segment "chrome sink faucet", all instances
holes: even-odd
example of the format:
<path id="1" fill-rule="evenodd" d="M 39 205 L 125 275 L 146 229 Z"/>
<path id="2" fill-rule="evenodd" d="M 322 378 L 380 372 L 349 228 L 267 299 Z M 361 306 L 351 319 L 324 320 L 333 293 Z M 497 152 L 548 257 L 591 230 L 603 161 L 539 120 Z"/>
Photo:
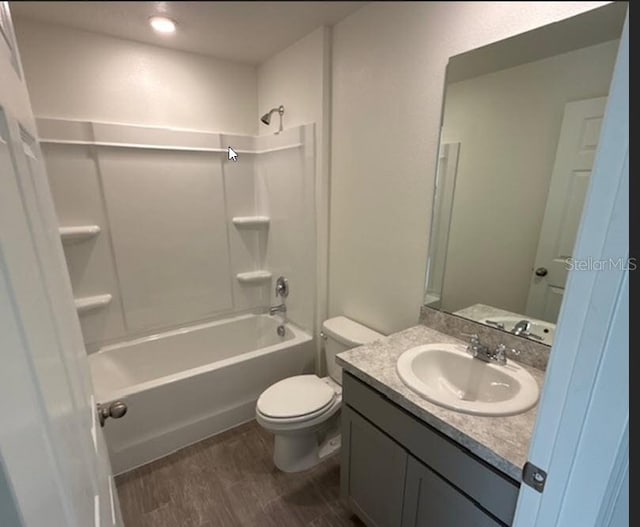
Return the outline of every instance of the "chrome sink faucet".
<path id="1" fill-rule="evenodd" d="M 501 365 L 506 365 L 507 361 L 507 357 L 506 353 L 508 348 L 503 344 L 499 344 L 493 351 L 488 345 L 481 344 L 477 334 L 463 334 L 466 336 L 470 337 L 470 341 L 465 350 L 470 353 L 475 358 L 488 363 L 495 363 Z M 511 349 L 510 351 L 515 354 L 519 354 L 519 350 Z"/>
<path id="2" fill-rule="evenodd" d="M 514 335 L 534 338 L 534 339 L 542 341 L 543 337 L 531 332 L 531 321 L 524 319 L 522 319 L 514 325 L 511 331 Z"/>
<path id="3" fill-rule="evenodd" d="M 524 319 L 516 323 L 511 332 L 516 335 L 526 335 L 530 333 L 531 325 L 531 321 Z"/>

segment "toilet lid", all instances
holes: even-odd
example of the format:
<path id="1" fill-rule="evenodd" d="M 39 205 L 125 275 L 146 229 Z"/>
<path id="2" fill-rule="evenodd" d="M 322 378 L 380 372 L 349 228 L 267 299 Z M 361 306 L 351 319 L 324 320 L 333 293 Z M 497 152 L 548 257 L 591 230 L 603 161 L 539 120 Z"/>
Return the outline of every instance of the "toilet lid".
<path id="1" fill-rule="evenodd" d="M 285 379 L 274 384 L 268 388 L 262 393 L 257 402 L 257 408 L 263 415 L 273 418 L 289 418 L 298 417 L 317 412 L 330 405 L 335 397 L 335 390 L 315 375 L 300 375 Z"/>

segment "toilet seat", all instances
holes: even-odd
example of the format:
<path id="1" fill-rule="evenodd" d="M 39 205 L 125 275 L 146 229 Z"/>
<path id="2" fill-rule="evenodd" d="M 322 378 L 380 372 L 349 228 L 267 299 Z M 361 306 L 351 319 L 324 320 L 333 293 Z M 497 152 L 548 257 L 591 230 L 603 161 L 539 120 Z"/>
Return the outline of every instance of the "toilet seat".
<path id="1" fill-rule="evenodd" d="M 315 375 L 298 375 L 275 383 L 262 393 L 257 402 L 257 410 L 264 419 L 271 420 L 275 422 L 297 422 L 310 420 L 324 413 L 332 407 L 337 395 L 335 389 L 329 384 Z"/>

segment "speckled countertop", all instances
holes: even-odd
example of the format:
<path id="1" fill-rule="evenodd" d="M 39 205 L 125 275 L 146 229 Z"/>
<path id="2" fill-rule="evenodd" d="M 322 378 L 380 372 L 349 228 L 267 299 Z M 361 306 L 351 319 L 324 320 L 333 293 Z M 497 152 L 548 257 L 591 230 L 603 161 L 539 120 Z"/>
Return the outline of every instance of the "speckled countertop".
<path id="1" fill-rule="evenodd" d="M 410 390 L 402 381 L 396 371 L 396 362 L 401 353 L 414 346 L 431 343 L 462 343 L 458 339 L 424 326 L 415 326 L 376 342 L 341 353 L 337 357 L 337 362 L 342 368 L 383 394 L 403 408 L 449 437 L 494 467 L 517 481 L 521 481 L 521 471 L 526 459 L 536 417 L 537 407 L 518 415 L 502 417 L 487 417 L 470 415 L 449 410 L 429 402 Z M 519 364 L 533 375 L 542 390 L 544 372 L 530 366 Z"/>

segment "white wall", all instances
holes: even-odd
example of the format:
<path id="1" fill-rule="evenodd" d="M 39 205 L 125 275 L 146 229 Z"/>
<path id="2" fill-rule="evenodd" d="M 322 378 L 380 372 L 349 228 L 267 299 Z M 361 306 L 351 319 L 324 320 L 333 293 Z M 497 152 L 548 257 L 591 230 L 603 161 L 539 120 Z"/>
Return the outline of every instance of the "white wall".
<path id="1" fill-rule="evenodd" d="M 461 142 L 448 246 L 442 299 L 442 309 L 454 312 L 479 302 L 524 315 L 527 298 L 565 106 L 567 102 L 607 95 L 619 41 L 615 40 L 447 85 L 442 135 L 444 142 Z M 471 261 L 474 272 L 469 272 Z"/>
<path id="2" fill-rule="evenodd" d="M 416 323 L 423 297 L 429 229 L 445 70 L 448 57 L 601 6 L 604 2 L 420 2 L 374 2 L 364 7 L 334 26 L 332 50 L 332 111 L 329 311 L 331 315 L 341 313 L 383 332 L 396 331 Z"/>
<path id="3" fill-rule="evenodd" d="M 257 116 L 262 116 L 266 111 L 281 104 L 285 105 L 284 126 L 288 128 L 311 123 L 321 123 L 324 117 L 323 97 L 325 86 L 324 72 L 325 50 L 329 35 L 329 29 L 322 27 L 309 34 L 258 66 L 257 76 L 258 102 Z M 279 118 L 275 113 L 270 126 L 259 123 L 259 135 L 268 135 L 276 132 Z"/>
<path id="4" fill-rule="evenodd" d="M 329 184 L 330 80 L 330 28 L 322 27 L 301 39 L 259 66 L 257 83 L 258 87 L 258 115 L 262 115 L 270 109 L 281 105 L 285 105 L 284 128 L 315 122 L 316 152 L 315 176 L 317 251 L 317 270 L 313 288 L 317 293 L 317 304 L 314 308 L 316 330 L 325 318 L 327 311 L 326 299 L 327 287 Z M 270 134 L 277 130 L 278 116 L 274 114 L 271 126 L 259 125 L 260 135 Z M 292 289 L 292 296 L 308 292 Z"/>
<path id="5" fill-rule="evenodd" d="M 18 41 L 34 113 L 38 117 L 45 117 L 171 127 L 205 131 L 251 134 L 257 133 L 256 69 L 252 66 L 110 37 L 66 27 L 18 18 L 15 22 Z"/>

